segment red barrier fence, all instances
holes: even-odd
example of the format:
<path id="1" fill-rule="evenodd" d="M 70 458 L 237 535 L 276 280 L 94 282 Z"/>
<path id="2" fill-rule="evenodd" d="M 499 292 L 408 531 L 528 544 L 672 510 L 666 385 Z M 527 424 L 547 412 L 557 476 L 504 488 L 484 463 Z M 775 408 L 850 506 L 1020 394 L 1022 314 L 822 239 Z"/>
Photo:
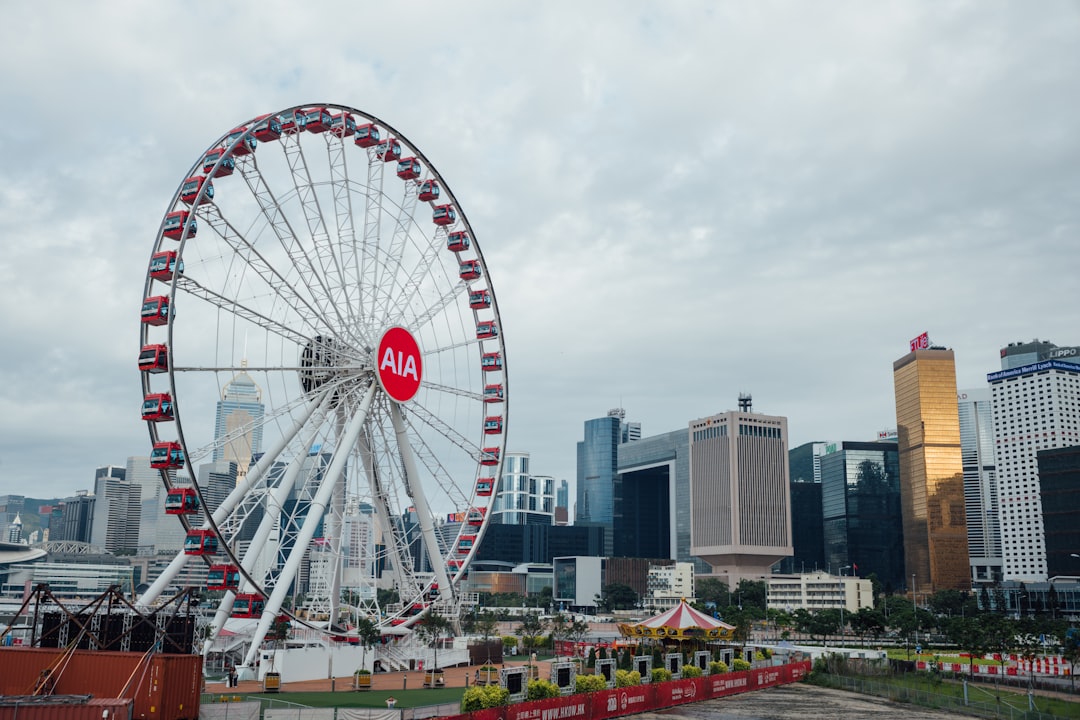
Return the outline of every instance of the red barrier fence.
<path id="1" fill-rule="evenodd" d="M 444 720 L 600 720 L 662 709 L 680 704 L 718 698 L 802 680 L 811 670 L 811 662 L 805 661 L 796 663 L 666 682 L 642 685 L 521 703 L 452 716 Z"/>

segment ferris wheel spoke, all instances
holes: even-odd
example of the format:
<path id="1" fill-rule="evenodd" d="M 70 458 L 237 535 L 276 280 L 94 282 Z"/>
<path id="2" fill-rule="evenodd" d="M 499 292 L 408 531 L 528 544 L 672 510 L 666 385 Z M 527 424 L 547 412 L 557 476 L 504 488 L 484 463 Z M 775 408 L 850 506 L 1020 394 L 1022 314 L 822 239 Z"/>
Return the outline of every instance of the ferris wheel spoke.
<path id="1" fill-rule="evenodd" d="M 257 162 L 252 157 L 249 161 L 236 164 L 257 203 L 261 214 L 279 242 L 318 309 L 318 315 L 327 320 L 332 316 L 336 316 L 338 328 L 344 324 L 340 313 L 334 305 L 323 277 L 300 243 L 300 239 L 292 227 L 290 221 L 281 208 L 281 204 L 259 171 Z M 288 146 L 296 143 L 287 137 L 282 137 L 282 143 L 288 158 Z M 328 323 L 328 327 L 335 326 Z"/>
<path id="2" fill-rule="evenodd" d="M 433 348 L 425 348 L 425 353 L 429 355 L 435 355 L 456 350 L 467 347 L 476 346 L 482 347 L 484 341 L 474 337 L 470 337 L 447 345 L 443 345 Z"/>
<path id="3" fill-rule="evenodd" d="M 481 401 L 485 399 L 482 393 L 466 390 L 460 388 L 431 382 L 427 380 L 423 380 L 420 387 L 454 395 L 472 400 Z"/>
<path id="4" fill-rule="evenodd" d="M 390 277 L 396 277 L 398 268 L 402 267 L 402 258 L 409 235 L 408 231 L 413 222 L 413 217 L 418 200 L 418 185 L 414 182 L 406 180 L 404 188 L 404 198 L 399 206 L 390 243 L 386 252 L 387 262 L 379 266 L 393 265 L 385 270 L 393 273 Z M 388 282 L 385 287 L 387 291 L 383 299 L 382 322 L 383 326 L 387 325 L 387 319 L 391 314 L 393 306 L 392 299 L 392 287 Z M 377 288 L 384 287 L 377 278 L 376 283 Z"/>
<path id="5" fill-rule="evenodd" d="M 428 409 L 415 400 L 409 404 L 410 417 L 414 417 L 449 440 L 470 455 L 479 459 L 480 455 L 480 448 L 470 441 L 463 435 Z"/>
<path id="6" fill-rule="evenodd" d="M 326 292 L 330 305 L 337 313 L 338 327 L 346 327 L 350 325 L 341 314 L 342 304 L 333 301 L 337 294 L 335 290 L 343 286 L 341 269 L 333 249 L 319 199 L 307 163 L 303 149 L 299 142 L 286 141 L 282 145 L 292 173 L 293 183 L 305 218 L 319 268 L 320 285 Z M 338 288 L 334 288 L 329 282 L 338 277 Z M 339 153 L 336 158 L 343 162 L 344 155 Z M 331 173 L 335 173 L 332 166 Z"/>
<path id="7" fill-rule="evenodd" d="M 402 306 L 406 306 L 409 300 L 419 292 L 423 279 L 431 274 L 436 259 L 441 249 L 445 247 L 445 231 L 440 227 L 429 243 L 421 249 L 422 255 L 415 265 L 402 285 L 401 291 L 397 296 Z M 394 303 L 390 303 L 387 307 L 391 307 Z M 438 240 L 443 237 L 442 243 Z"/>
<path id="8" fill-rule="evenodd" d="M 367 150 L 368 163 L 367 191 L 364 196 L 364 226 L 357 283 L 360 290 L 361 317 L 373 318 L 376 316 L 377 288 L 375 280 L 376 274 L 375 270 L 379 257 L 379 241 L 381 236 L 382 212 L 380 201 L 383 184 L 385 163 L 375 155 L 377 150 L 373 147 Z M 365 290 L 370 306 L 365 312 L 363 308 Z"/>
<path id="9" fill-rule="evenodd" d="M 343 131 L 340 136 L 332 134 L 327 135 L 327 149 L 330 172 L 330 182 L 337 236 L 339 243 L 337 265 L 339 286 L 337 296 L 348 318 L 347 328 L 360 328 L 359 315 L 359 275 L 354 283 L 348 274 L 349 269 L 356 267 L 357 240 L 353 218 L 351 185 L 348 168 L 346 135 Z"/>
<path id="10" fill-rule="evenodd" d="M 408 324 L 415 332 L 425 328 L 430 321 L 439 316 L 457 299 L 466 291 L 467 286 L 462 280 L 452 286 L 439 298 L 418 314 Z M 388 320 L 386 325 L 404 324 L 404 306 L 397 316 Z"/>
<path id="11" fill-rule="evenodd" d="M 179 276 L 176 282 L 177 289 L 244 320 L 286 339 L 302 348 L 310 339 L 311 335 L 306 335 L 242 304 L 236 300 L 205 287 L 189 277 Z"/>
<path id="12" fill-rule="evenodd" d="M 225 219 L 216 205 L 206 204 L 198 208 L 199 217 L 205 221 L 215 233 L 233 252 L 236 257 L 243 262 L 259 277 L 272 294 L 277 296 L 309 326 L 315 329 L 329 327 L 329 321 L 321 311 L 312 305 L 308 298 L 296 292 L 292 284 L 259 253 L 252 244 Z M 185 275 L 179 275 L 177 279 L 185 278 Z"/>

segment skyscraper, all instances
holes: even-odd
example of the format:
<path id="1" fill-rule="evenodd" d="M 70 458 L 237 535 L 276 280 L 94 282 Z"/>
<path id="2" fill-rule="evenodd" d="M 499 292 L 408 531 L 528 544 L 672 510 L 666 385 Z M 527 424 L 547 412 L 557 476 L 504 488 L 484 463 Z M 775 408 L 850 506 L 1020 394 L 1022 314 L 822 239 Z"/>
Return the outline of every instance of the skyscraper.
<path id="1" fill-rule="evenodd" d="M 827 443 L 818 441 L 803 444 L 789 451 L 790 490 L 792 514 L 792 535 L 793 555 L 780 563 L 780 572 L 786 574 L 800 573 L 826 567 L 824 544 L 824 521 L 822 511 L 821 456 L 825 454 Z"/>
<path id="2" fill-rule="evenodd" d="M 841 570 L 848 567 L 850 574 L 865 577 L 873 572 L 888 592 L 906 586 L 904 561 L 903 528 L 901 517 L 901 498 L 897 444 L 893 442 L 847 442 L 827 444 L 829 451 L 821 457 L 821 489 L 826 567 L 830 572 L 842 574 Z"/>
<path id="3" fill-rule="evenodd" d="M 507 452 L 503 468 L 503 473 L 493 505 L 491 523 L 502 524 L 535 524 L 552 525 L 554 520 L 554 479 L 549 476 L 540 476 L 531 474 L 529 453 L 515 452 Z"/>
<path id="4" fill-rule="evenodd" d="M 893 363 L 897 422 L 906 578 L 914 577 L 917 589 L 925 591 L 948 589 L 967 590 L 971 588 L 968 553 L 954 353 L 950 349 L 932 348 L 914 350 Z"/>
<path id="5" fill-rule="evenodd" d="M 785 417 L 752 413 L 748 396 L 740 396 L 740 410 L 726 412 L 690 422 L 691 553 L 709 562 L 715 575 L 726 576 L 730 586 L 745 578 L 754 579 L 766 576 L 774 563 L 792 554 L 787 422 Z"/>
<path id="6" fill-rule="evenodd" d="M 237 483 L 244 478 L 251 463 L 252 456 L 262 451 L 262 422 L 266 408 L 261 401 L 261 390 L 246 372 L 240 372 L 222 389 L 222 399 L 217 403 L 215 425 L 215 446 L 212 457 L 214 461 L 226 460 L 236 463 L 238 470 Z"/>
<path id="7" fill-rule="evenodd" d="M 988 375 L 994 433 L 994 447 L 999 493 L 1003 565 L 1004 579 L 1041 582 L 1048 578 L 1042 504 L 1037 455 L 1039 451 L 1080 445 L 1080 365 L 1056 360 L 1044 360 L 1028 365 L 1006 369 Z M 1042 350 L 1047 353 L 1070 350 L 1055 347 Z"/>
<path id="8" fill-rule="evenodd" d="M 969 389 L 958 392 L 958 402 L 970 571 L 973 585 L 995 584 L 1003 579 L 998 487 L 994 451 L 994 438 L 990 389 Z"/>
<path id="9" fill-rule="evenodd" d="M 111 553 L 123 550 L 135 550 L 139 544 L 140 510 L 140 486 L 127 480 L 125 469 L 113 466 L 97 468 L 95 475 L 95 493 L 94 516 L 92 527 L 91 542 Z"/>
<path id="10" fill-rule="evenodd" d="M 58 512 L 50 516 L 49 533 L 49 539 L 56 541 L 68 541 L 89 543 L 91 539 L 93 517 L 96 497 L 83 490 L 77 492 L 75 496 L 66 498 L 59 504 Z"/>
<path id="11" fill-rule="evenodd" d="M 625 410 L 618 408 L 609 411 L 606 417 L 586 421 L 584 425 L 584 440 L 577 445 L 577 472 L 575 525 L 604 527 L 605 533 L 605 555 L 611 554 L 613 546 L 613 490 L 618 461 L 617 448 L 620 443 L 638 440 L 641 432 L 640 423 L 625 423 Z"/>

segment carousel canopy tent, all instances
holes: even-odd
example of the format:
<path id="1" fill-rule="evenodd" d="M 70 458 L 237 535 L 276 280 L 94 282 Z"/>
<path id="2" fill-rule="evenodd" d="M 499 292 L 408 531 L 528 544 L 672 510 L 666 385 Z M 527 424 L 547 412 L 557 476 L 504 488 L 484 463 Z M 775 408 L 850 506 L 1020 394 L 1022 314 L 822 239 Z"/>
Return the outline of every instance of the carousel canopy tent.
<path id="1" fill-rule="evenodd" d="M 625 637 L 638 637 L 667 638 L 678 640 L 687 639 L 729 639 L 733 636 L 734 626 L 724 623 L 696 610 L 683 600 L 675 608 L 635 624 L 619 624 L 619 631 Z"/>

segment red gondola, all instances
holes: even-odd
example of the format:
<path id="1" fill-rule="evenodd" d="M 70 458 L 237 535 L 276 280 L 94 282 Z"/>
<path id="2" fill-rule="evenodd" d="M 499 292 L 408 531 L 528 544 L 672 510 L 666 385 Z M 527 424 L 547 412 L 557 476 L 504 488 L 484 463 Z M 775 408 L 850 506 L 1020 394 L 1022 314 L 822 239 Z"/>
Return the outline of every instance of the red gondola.
<path id="1" fill-rule="evenodd" d="M 454 252 L 460 252 L 468 249 L 470 245 L 470 239 L 468 233 L 464 231 L 456 231 L 448 234 L 447 243 L 447 249 Z"/>
<path id="2" fill-rule="evenodd" d="M 252 133 L 255 138 L 260 142 L 269 142 L 279 140 L 282 133 L 282 126 L 280 118 L 276 115 L 268 114 L 257 117 Z"/>
<path id="3" fill-rule="evenodd" d="M 428 202 L 438 199 L 441 189 L 436 179 L 429 179 L 421 182 L 418 195 L 419 201 Z"/>
<path id="4" fill-rule="evenodd" d="M 183 273 L 184 266 L 182 260 L 178 260 L 178 253 L 175 251 L 162 251 L 154 254 L 151 259 L 149 267 L 149 274 L 151 278 L 165 282 L 171 281 L 175 273 Z"/>
<path id="5" fill-rule="evenodd" d="M 192 514 L 198 511 L 199 507 L 199 501 L 195 489 L 190 487 L 176 487 L 169 490 L 165 502 L 165 513 L 173 515 L 183 515 Z"/>
<path id="6" fill-rule="evenodd" d="M 163 373 L 168 371 L 168 349 L 166 345 L 162 344 L 150 344 L 142 347 L 138 358 L 138 366 L 140 371 L 156 374 Z"/>
<path id="7" fill-rule="evenodd" d="M 234 146 L 232 152 L 234 156 L 240 156 L 249 154 L 255 151 L 258 141 L 254 136 L 249 134 L 243 140 Z M 245 134 L 247 127 L 238 127 L 231 131 L 226 138 L 225 145 L 230 146 Z"/>
<path id="8" fill-rule="evenodd" d="M 429 605 L 429 603 L 420 602 L 416 602 L 411 605 L 410 610 L 411 614 L 415 615 L 423 612 Z"/>
<path id="9" fill-rule="evenodd" d="M 179 443 L 175 442 L 159 442 L 154 445 L 152 451 L 150 458 L 150 464 L 152 468 L 161 469 L 182 468 L 185 463 L 183 451 Z"/>
<path id="10" fill-rule="evenodd" d="M 462 280 L 473 280 L 477 279 L 481 276 L 482 270 L 479 261 L 475 260 L 468 260 L 459 264 L 459 275 Z"/>
<path id="11" fill-rule="evenodd" d="M 171 212 L 166 217 L 163 226 L 162 233 L 164 237 L 172 239 L 179 240 L 186 226 L 189 237 L 194 237 L 197 232 L 197 223 L 194 217 L 186 210 Z"/>
<path id="12" fill-rule="evenodd" d="M 477 339 L 488 339 L 498 337 L 498 328 L 496 322 L 492 320 L 490 321 L 482 321 L 476 324 L 476 335 Z"/>
<path id="13" fill-rule="evenodd" d="M 407 180 L 418 178 L 421 171 L 420 162 L 414 157 L 400 159 L 397 166 L 397 173 L 398 177 Z"/>
<path id="14" fill-rule="evenodd" d="M 363 148 L 368 148 L 377 145 L 380 141 L 380 132 L 377 126 L 372 123 L 357 126 L 354 136 L 354 144 Z"/>
<path id="15" fill-rule="evenodd" d="M 501 355 L 498 351 L 491 353 L 484 353 L 481 357 L 481 365 L 483 372 L 502 371 L 502 360 Z"/>
<path id="16" fill-rule="evenodd" d="M 290 113 L 286 113 L 281 116 L 281 121 L 282 133 L 290 135 L 295 134 L 306 129 L 307 120 L 305 111 L 298 109 Z"/>
<path id="17" fill-rule="evenodd" d="M 220 160 L 217 170 L 213 172 L 212 177 L 217 178 L 224 177 L 232 174 L 235 169 L 235 161 L 233 157 L 225 155 L 226 150 L 220 147 L 210 151 L 204 156 L 202 164 L 202 169 L 204 173 L 209 174 Z"/>
<path id="18" fill-rule="evenodd" d="M 456 558 L 452 558 L 447 560 L 447 566 L 452 570 L 457 570 L 461 568 L 463 563 L 460 559 Z"/>
<path id="19" fill-rule="evenodd" d="M 193 529 L 188 532 L 184 544 L 184 553 L 188 555 L 212 555 L 217 553 L 218 547 L 218 539 L 212 530 L 206 529 Z"/>
<path id="20" fill-rule="evenodd" d="M 343 112 L 331 115 L 331 133 L 339 137 L 345 137 L 354 135 L 357 126 L 354 116 L 347 112 Z"/>
<path id="21" fill-rule="evenodd" d="M 448 204 L 435 206 L 433 213 L 433 221 L 436 225 L 443 226 L 451 225 L 456 222 L 456 212 L 452 205 Z"/>
<path id="22" fill-rule="evenodd" d="M 487 384 L 484 389 L 484 403 L 496 403 L 504 401 L 504 390 L 502 384 Z"/>
<path id="23" fill-rule="evenodd" d="M 161 422 L 165 422 L 174 420 L 173 404 L 170 393 L 152 393 L 145 395 L 142 407 L 142 420 L 146 421 Z"/>
<path id="24" fill-rule="evenodd" d="M 401 146 L 399 140 L 390 137 L 389 139 L 380 143 L 376 148 L 376 156 L 386 162 L 397 161 L 401 155 Z"/>
<path id="25" fill-rule="evenodd" d="M 306 131 L 313 133 L 321 133 L 331 129 L 332 117 L 330 112 L 324 107 L 305 108 L 304 112 L 306 120 Z"/>
<path id="26" fill-rule="evenodd" d="M 203 175 L 199 175 L 188 178 L 182 185 L 180 196 L 181 201 L 190 206 L 195 200 L 200 190 L 206 185 L 205 199 L 213 199 L 214 195 L 214 188 L 211 180 Z"/>
<path id="27" fill-rule="evenodd" d="M 208 574 L 207 584 L 206 586 L 208 590 L 234 590 L 239 587 L 240 579 L 240 572 L 236 565 L 229 564 L 223 564 L 219 565 L 211 565 Z"/>
<path id="28" fill-rule="evenodd" d="M 431 585 L 428 591 L 427 595 L 431 598 L 435 598 L 439 596 L 439 586 L 437 582 L 436 582 Z"/>
<path id="29" fill-rule="evenodd" d="M 477 482 L 476 493 L 479 496 L 487 497 L 492 495 L 494 486 L 492 478 L 482 478 Z"/>
<path id="30" fill-rule="evenodd" d="M 501 434 L 503 427 L 503 421 L 501 416 L 490 416 L 485 418 L 484 423 L 484 434 Z"/>
<path id="31" fill-rule="evenodd" d="M 457 548 L 457 552 L 460 554 L 468 554 L 474 547 L 476 540 L 476 535 L 463 535 L 459 537 Z"/>
<path id="32" fill-rule="evenodd" d="M 393 626 L 398 626 L 402 625 L 406 622 L 406 618 L 402 618 L 398 617 L 400 618 L 395 618 L 391 619 L 390 624 Z"/>
<path id="33" fill-rule="evenodd" d="M 497 465 L 499 460 L 500 450 L 498 447 L 491 447 L 481 449 L 481 455 L 480 464 L 486 466 L 492 466 Z"/>
<path id="34" fill-rule="evenodd" d="M 482 525 L 486 512 L 486 508 L 471 508 L 466 515 L 466 521 L 469 526 L 478 526 Z"/>
<path id="35" fill-rule="evenodd" d="M 471 309 L 483 309 L 491 307 L 491 299 L 489 291 L 481 289 L 469 292 L 469 305 Z"/>
<path id="36" fill-rule="evenodd" d="M 254 593 L 238 593 L 235 598 L 231 615 L 235 618 L 257 618 L 261 616 L 264 608 L 265 602 L 261 595 Z"/>
<path id="37" fill-rule="evenodd" d="M 166 296 L 152 296 L 145 299 L 142 305 L 141 312 L 141 322 L 148 325 L 160 326 L 168 323 L 169 309 L 169 298 Z"/>

